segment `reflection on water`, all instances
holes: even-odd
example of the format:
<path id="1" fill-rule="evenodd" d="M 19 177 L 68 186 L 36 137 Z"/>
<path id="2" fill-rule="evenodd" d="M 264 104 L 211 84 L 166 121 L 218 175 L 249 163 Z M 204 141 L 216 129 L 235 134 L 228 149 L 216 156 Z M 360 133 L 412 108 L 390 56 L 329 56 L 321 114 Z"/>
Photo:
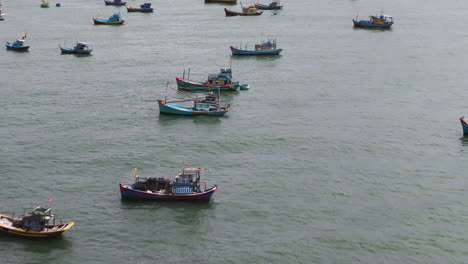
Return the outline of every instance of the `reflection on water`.
<path id="1" fill-rule="evenodd" d="M 468 135 L 466 135 L 462 137 L 459 139 L 461 142 L 463 147 L 464 146 L 468 146 Z"/>
<path id="2" fill-rule="evenodd" d="M 9 246 L 15 248 L 19 247 L 23 248 L 23 250 L 35 253 L 50 253 L 56 250 L 62 250 L 70 248 L 73 244 L 71 238 L 67 237 L 67 231 L 61 236 L 56 238 L 46 239 L 35 239 L 5 235 L 0 236 L 0 244 L 9 244 Z M 69 232 L 73 232 L 72 228 Z M 13 244 L 9 243 L 15 243 Z"/>

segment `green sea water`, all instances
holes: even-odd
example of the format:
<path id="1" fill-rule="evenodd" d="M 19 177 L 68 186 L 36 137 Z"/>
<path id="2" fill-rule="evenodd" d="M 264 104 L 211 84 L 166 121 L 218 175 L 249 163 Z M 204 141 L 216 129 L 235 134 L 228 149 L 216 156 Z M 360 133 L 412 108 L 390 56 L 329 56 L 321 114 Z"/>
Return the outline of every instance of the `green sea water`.
<path id="1" fill-rule="evenodd" d="M 466 180 L 468 139 L 463 137 L 458 117 L 468 114 L 466 81 L 468 1 L 350 1 L 281 1 L 285 8 L 279 12 L 267 11 L 259 17 L 225 17 L 223 7 L 240 11 L 240 5 L 204 4 L 203 0 L 153 1 L 154 14 L 127 13 L 125 8 L 106 6 L 99 0 L 62 0 L 62 7 L 39 8 L 40 1 L 3 0 L 6 19 L 0 22 L 1 40 L 13 40 L 26 33 L 30 52 L 20 53 L 0 49 L 0 213 L 20 215 L 38 205 L 51 206 L 57 218 L 77 223 L 58 240 L 34 241 L 0 236 L 0 263 L 468 263 Z M 250 90 L 222 94 L 222 102 L 232 104 L 232 110 L 222 118 L 161 116 L 154 100 L 170 96 L 184 97 L 170 88 L 175 86 L 175 78 L 190 68 L 190 80 L 202 80 L 224 67 L 232 67 L 234 79 L 250 85 Z M 219 189 L 209 204 L 169 203 L 129 203 L 120 201 L 118 183 L 133 182 L 132 168 L 138 167 L 142 176 L 174 177 L 184 165 L 207 168 L 203 176 L 208 185 L 217 184 Z M 268 37 L 276 38 L 278 47 L 284 49 L 281 56 L 230 58 L 229 45 L 252 45 Z M 351 20 L 358 14 L 362 19 L 382 11 L 395 18 L 395 25 L 388 31 L 354 29 Z M 61 55 L 58 45 L 71 46 L 78 41 L 89 41 L 94 49 L 92 56 Z M 128 21 L 122 26 L 94 26 L 91 17 L 109 17 L 116 10 Z M 130 0 L 127 5 L 135 7 L 144 2 Z"/>

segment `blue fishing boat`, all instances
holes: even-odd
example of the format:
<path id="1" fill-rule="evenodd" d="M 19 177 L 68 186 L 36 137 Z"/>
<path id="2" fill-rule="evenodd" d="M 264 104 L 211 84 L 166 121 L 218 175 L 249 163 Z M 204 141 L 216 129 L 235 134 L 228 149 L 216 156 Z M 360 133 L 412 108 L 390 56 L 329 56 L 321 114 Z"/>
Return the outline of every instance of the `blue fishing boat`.
<path id="1" fill-rule="evenodd" d="M 465 135 L 468 134 L 468 119 L 467 119 L 463 116 L 459 118 L 460 121 L 462 126 L 463 132 Z"/>
<path id="2" fill-rule="evenodd" d="M 204 168 L 183 168 L 182 173 L 178 174 L 174 179 L 155 177 L 142 178 L 137 174 L 138 170 L 136 168 L 132 170 L 135 177 L 135 182 L 130 185 L 119 183 L 119 186 L 122 200 L 141 200 L 164 201 L 179 201 L 202 202 L 209 202 L 214 193 L 217 189 L 216 185 L 210 188 L 207 188 L 206 183 L 201 181 L 201 172 Z"/>
<path id="3" fill-rule="evenodd" d="M 153 8 L 151 7 L 151 3 L 145 3 L 141 5 L 140 4 L 140 8 L 136 8 L 130 7 L 127 6 L 127 11 L 130 12 L 136 12 L 149 13 L 153 12 Z"/>
<path id="4" fill-rule="evenodd" d="M 267 5 L 258 3 L 255 3 L 256 8 L 260 10 L 279 10 L 283 8 L 279 1 L 273 1 Z"/>
<path id="5" fill-rule="evenodd" d="M 87 55 L 92 53 L 91 52 L 94 50 L 89 48 L 89 44 L 85 42 L 77 42 L 77 44 L 72 48 L 62 47 L 60 44 L 59 46 L 61 50 L 61 53 L 66 54 L 83 54 Z"/>
<path id="6" fill-rule="evenodd" d="M 215 116 L 221 116 L 227 113 L 229 110 L 230 105 L 225 106 L 221 106 L 220 100 L 214 96 L 210 94 L 202 98 L 196 98 L 181 100 L 173 101 L 161 100 L 157 100 L 159 105 L 159 109 L 161 114 L 185 115 L 190 116 L 196 115 Z M 186 102 L 189 101 L 193 101 L 193 106 L 183 106 L 173 103 L 180 102 Z"/>
<path id="7" fill-rule="evenodd" d="M 252 55 L 256 56 L 261 55 L 279 55 L 280 53 L 283 49 L 277 49 L 276 44 L 276 40 L 269 40 L 260 44 L 256 44 L 254 50 L 244 49 L 231 46 L 230 47 L 233 56 L 234 55 Z"/>
<path id="8" fill-rule="evenodd" d="M 391 16 L 383 15 L 383 14 L 379 16 L 370 16 L 370 20 L 359 20 L 358 22 L 358 16 L 357 18 L 352 20 L 354 24 L 355 27 L 370 28 L 382 28 L 380 29 L 390 28 L 394 23 L 393 19 Z"/>
<path id="9" fill-rule="evenodd" d="M 182 78 L 180 77 L 176 77 L 176 81 L 178 89 L 188 90 L 217 91 L 217 90 L 224 91 L 234 91 L 238 90 L 240 85 L 238 81 L 232 82 L 232 73 L 231 69 L 220 69 L 220 72 L 215 74 L 209 74 L 207 80 L 204 82 L 192 82 L 188 80 L 185 80 L 185 70 Z"/>
<path id="10" fill-rule="evenodd" d="M 94 24 L 98 24 L 113 25 L 122 25 L 125 21 L 126 20 L 122 19 L 120 12 L 115 12 L 112 16 L 107 19 L 93 18 Z"/>
<path id="11" fill-rule="evenodd" d="M 24 42 L 27 35 L 26 33 L 23 33 L 21 39 L 17 39 L 17 40 L 13 42 L 5 41 L 5 45 L 8 50 L 22 51 L 26 51 L 31 47 L 26 45 L 25 46 Z"/>

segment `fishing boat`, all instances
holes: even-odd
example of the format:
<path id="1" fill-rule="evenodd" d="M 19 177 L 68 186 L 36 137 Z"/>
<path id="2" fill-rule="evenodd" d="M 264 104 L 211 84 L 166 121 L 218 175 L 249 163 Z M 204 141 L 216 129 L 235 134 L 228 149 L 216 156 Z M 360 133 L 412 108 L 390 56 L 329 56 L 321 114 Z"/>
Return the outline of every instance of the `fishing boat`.
<path id="1" fill-rule="evenodd" d="M 463 116 L 459 118 L 460 121 L 462 126 L 463 132 L 465 135 L 468 134 L 468 119 Z"/>
<path id="2" fill-rule="evenodd" d="M 27 35 L 26 33 L 23 33 L 21 39 L 17 39 L 16 41 L 12 42 L 6 41 L 4 42 L 8 50 L 22 51 L 26 51 L 31 47 L 26 45 L 25 46 L 24 42 Z"/>
<path id="3" fill-rule="evenodd" d="M 77 42 L 77 44 L 72 48 L 63 47 L 60 45 L 59 45 L 62 54 L 86 54 L 84 55 L 90 54 L 94 50 L 89 48 L 89 44 L 85 42 Z"/>
<path id="4" fill-rule="evenodd" d="M 125 20 L 121 18 L 121 16 L 120 12 L 115 12 L 112 16 L 107 19 L 93 18 L 94 24 L 99 25 L 97 24 L 114 25 L 120 25 L 124 23 L 125 21 Z"/>
<path id="5" fill-rule="evenodd" d="M 279 10 L 283 8 L 279 1 L 272 1 L 272 2 L 266 5 L 266 4 L 255 3 L 256 8 L 260 10 Z"/>
<path id="6" fill-rule="evenodd" d="M 234 91 L 238 90 L 240 85 L 238 81 L 234 82 L 232 80 L 232 73 L 231 69 L 222 68 L 224 69 L 220 69 L 220 72 L 215 74 L 209 74 L 207 80 L 204 82 L 191 82 L 189 79 L 190 72 L 189 70 L 187 81 L 185 78 L 185 70 L 182 78 L 177 76 L 176 80 L 178 89 L 189 90 L 193 90 L 216 91 L 218 90 L 223 91 Z"/>
<path id="7" fill-rule="evenodd" d="M 61 3 L 59 2 L 57 2 L 56 5 L 56 7 L 61 7 Z"/>
<path id="8" fill-rule="evenodd" d="M 0 232 L 21 237 L 34 238 L 50 238 L 57 237 L 74 226 L 74 222 L 56 223 L 54 216 L 51 213 L 51 208 L 40 207 L 36 207 L 33 211 L 21 217 L 17 218 L 10 216 L 0 214 Z"/>
<path id="9" fill-rule="evenodd" d="M 42 1 L 40 5 L 41 8 L 49 8 L 49 2 L 46 2 L 43 0 Z"/>
<path id="10" fill-rule="evenodd" d="M 155 177 L 142 178 L 137 174 L 138 170 L 136 168 L 132 170 L 135 177 L 135 182 L 130 185 L 119 183 L 121 196 L 122 200 L 141 200 L 164 201 L 179 201 L 202 202 L 209 202 L 214 193 L 217 189 L 216 185 L 210 188 L 207 188 L 206 183 L 200 180 L 203 168 L 183 168 L 182 173 L 178 174 L 174 179 Z"/>
<path id="11" fill-rule="evenodd" d="M 215 3 L 230 4 L 236 4 L 237 2 L 237 0 L 205 0 L 205 3 Z"/>
<path id="12" fill-rule="evenodd" d="M 241 2 L 241 4 L 242 12 L 237 12 L 229 10 L 226 8 L 224 8 L 226 16 L 257 16 L 262 14 L 264 12 L 262 11 L 258 11 L 256 6 L 253 4 L 247 6 L 243 6 Z"/>
<path id="13" fill-rule="evenodd" d="M 106 6 L 107 5 L 122 6 L 126 4 L 128 2 L 124 2 L 120 0 L 104 0 Z"/>
<path id="14" fill-rule="evenodd" d="M 203 98 L 198 98 L 181 100 L 173 101 L 161 100 L 157 100 L 159 105 L 159 109 L 161 114 L 185 115 L 192 116 L 196 115 L 215 116 L 221 116 L 229 111 L 229 105 L 225 106 L 221 106 L 220 99 L 212 95 L 208 95 Z M 174 103 L 181 102 L 185 102 L 188 101 L 193 101 L 193 106 L 182 106 Z"/>
<path id="15" fill-rule="evenodd" d="M 251 55 L 255 56 L 262 55 L 279 55 L 280 53 L 283 49 L 277 49 L 276 44 L 276 40 L 268 40 L 260 44 L 256 44 L 254 50 L 253 50 L 238 48 L 234 46 L 230 46 L 231 51 L 233 56 L 234 55 Z"/>
<path id="16" fill-rule="evenodd" d="M 130 7 L 127 6 L 127 11 L 130 12 L 136 12 L 149 13 L 153 12 L 153 8 L 151 7 L 151 3 L 145 3 L 141 5 L 140 4 L 140 8 L 136 8 Z"/>
<path id="17" fill-rule="evenodd" d="M 380 16 L 376 15 L 377 16 L 369 16 L 370 20 L 358 20 L 357 16 L 356 19 L 352 19 L 353 23 L 355 27 L 368 28 L 378 28 L 385 29 L 389 28 L 394 24 L 393 17 L 381 14 Z"/>

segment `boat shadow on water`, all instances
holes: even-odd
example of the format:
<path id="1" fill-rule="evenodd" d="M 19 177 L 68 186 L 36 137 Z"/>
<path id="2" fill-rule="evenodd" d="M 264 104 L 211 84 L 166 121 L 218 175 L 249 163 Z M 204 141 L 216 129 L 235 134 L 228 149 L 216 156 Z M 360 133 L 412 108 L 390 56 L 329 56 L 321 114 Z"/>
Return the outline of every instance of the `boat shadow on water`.
<path id="1" fill-rule="evenodd" d="M 184 123 L 188 120 L 192 120 L 193 123 L 200 124 L 220 124 L 222 121 L 222 119 L 228 119 L 229 115 L 213 117 L 211 116 L 190 116 L 176 115 L 172 115 L 162 114 L 164 115 L 159 115 L 159 119 L 158 120 L 161 125 L 172 125 L 178 123 L 179 120 L 183 120 Z"/>
<path id="2" fill-rule="evenodd" d="M 459 138 L 459 139 L 462 145 L 462 146 L 467 147 L 468 147 L 468 135 L 465 135 Z"/>
<path id="3" fill-rule="evenodd" d="M 24 246 L 26 251 L 42 253 L 47 253 L 57 249 L 62 250 L 71 248 L 73 244 L 72 240 L 67 236 L 71 235 L 67 233 L 62 236 L 56 237 L 52 239 L 48 238 L 32 238 L 18 236 L 0 235 L 0 243 L 20 243 Z"/>
<path id="4" fill-rule="evenodd" d="M 375 32 L 390 31 L 394 30 L 393 29 L 392 27 L 386 28 L 372 27 L 374 28 L 366 28 L 353 26 L 352 28 L 355 30 L 359 30 Z"/>

